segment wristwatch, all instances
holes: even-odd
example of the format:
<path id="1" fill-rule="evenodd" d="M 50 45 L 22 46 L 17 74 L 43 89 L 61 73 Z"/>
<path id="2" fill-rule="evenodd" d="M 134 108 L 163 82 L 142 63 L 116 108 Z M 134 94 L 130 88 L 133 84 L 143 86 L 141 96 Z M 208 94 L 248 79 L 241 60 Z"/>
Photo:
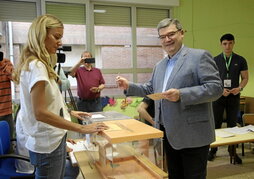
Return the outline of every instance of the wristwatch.
<path id="1" fill-rule="evenodd" d="M 240 85 L 239 88 L 241 92 L 243 89 Z"/>

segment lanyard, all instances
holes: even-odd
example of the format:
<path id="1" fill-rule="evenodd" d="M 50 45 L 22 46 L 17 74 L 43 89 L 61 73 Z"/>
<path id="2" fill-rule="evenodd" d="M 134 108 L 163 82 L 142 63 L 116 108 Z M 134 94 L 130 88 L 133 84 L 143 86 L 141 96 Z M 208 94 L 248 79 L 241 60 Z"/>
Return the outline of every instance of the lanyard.
<path id="1" fill-rule="evenodd" d="M 229 68 L 231 61 L 232 57 L 232 53 L 230 56 L 228 62 L 227 61 L 226 55 L 223 53 L 223 56 L 225 60 L 227 72 L 227 79 L 229 76 Z"/>

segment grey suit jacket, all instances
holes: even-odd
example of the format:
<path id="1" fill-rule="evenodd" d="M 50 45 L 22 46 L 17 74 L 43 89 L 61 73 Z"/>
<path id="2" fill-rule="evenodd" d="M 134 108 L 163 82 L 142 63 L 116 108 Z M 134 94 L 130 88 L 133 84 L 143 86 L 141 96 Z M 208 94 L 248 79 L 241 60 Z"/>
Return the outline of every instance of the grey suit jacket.
<path id="1" fill-rule="evenodd" d="M 183 47 L 167 83 L 166 89 L 175 88 L 180 90 L 180 100 L 177 102 L 171 102 L 164 99 L 155 101 L 155 119 L 157 129 L 160 123 L 164 125 L 169 142 L 173 148 L 178 149 L 198 147 L 208 145 L 215 140 L 214 119 L 212 109 L 212 102 L 222 96 L 223 88 L 217 67 L 211 55 L 206 50 L 194 49 Z M 144 84 L 140 84 L 130 83 L 125 95 L 138 96 L 144 96 L 148 94 L 162 92 L 164 77 L 167 65 L 167 57 L 157 63 L 155 67 L 151 78 L 149 82 Z"/>

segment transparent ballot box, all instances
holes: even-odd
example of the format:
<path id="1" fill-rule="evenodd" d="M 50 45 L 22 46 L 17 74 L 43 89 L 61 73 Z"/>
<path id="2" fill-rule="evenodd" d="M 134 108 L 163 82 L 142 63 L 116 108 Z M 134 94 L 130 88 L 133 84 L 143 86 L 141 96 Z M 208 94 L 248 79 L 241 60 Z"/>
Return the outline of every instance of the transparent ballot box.
<path id="1" fill-rule="evenodd" d="M 94 135 L 90 136 L 86 144 L 87 146 L 87 151 L 88 159 L 90 163 L 89 165 L 93 166 L 102 178 L 107 179 L 124 179 L 122 178 L 140 179 L 147 178 L 152 179 L 167 178 L 167 174 L 162 170 L 163 166 L 163 144 L 162 142 L 163 132 L 155 128 L 138 121 L 134 119 L 128 119 L 124 120 L 103 121 L 110 129 L 103 131 L 101 135 Z"/>
<path id="2" fill-rule="evenodd" d="M 85 117 L 83 121 L 83 124 L 86 124 L 90 122 L 90 123 L 93 122 L 98 122 L 107 121 L 116 120 L 131 119 L 131 117 L 124 115 L 116 111 L 106 111 L 104 112 L 94 112 L 90 113 L 93 115 L 90 117 Z"/>

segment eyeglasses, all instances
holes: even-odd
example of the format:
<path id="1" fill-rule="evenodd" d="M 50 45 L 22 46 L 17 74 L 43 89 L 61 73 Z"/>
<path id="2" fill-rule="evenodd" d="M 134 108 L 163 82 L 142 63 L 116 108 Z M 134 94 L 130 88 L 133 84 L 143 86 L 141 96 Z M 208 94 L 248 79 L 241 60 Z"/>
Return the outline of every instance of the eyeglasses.
<path id="1" fill-rule="evenodd" d="M 168 33 L 169 34 L 159 36 L 158 38 L 162 40 L 166 39 L 166 37 L 171 38 L 179 31 L 183 30 L 182 29 L 178 29 L 178 30 Z"/>

